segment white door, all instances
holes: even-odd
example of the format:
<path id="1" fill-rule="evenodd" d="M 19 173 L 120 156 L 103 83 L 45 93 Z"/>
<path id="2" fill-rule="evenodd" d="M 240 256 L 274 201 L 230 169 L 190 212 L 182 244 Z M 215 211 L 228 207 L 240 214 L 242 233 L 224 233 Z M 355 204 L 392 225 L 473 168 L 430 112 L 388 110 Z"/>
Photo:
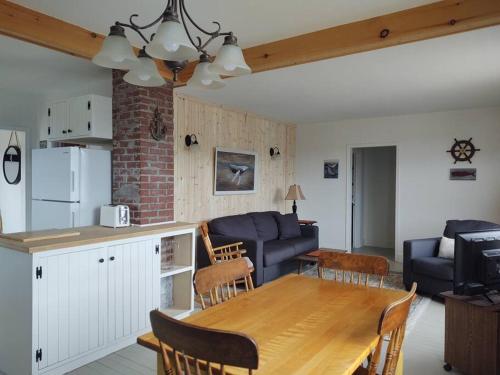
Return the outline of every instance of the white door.
<path id="1" fill-rule="evenodd" d="M 60 101 L 51 104 L 47 110 L 48 120 L 47 139 L 59 139 L 63 138 L 67 136 L 68 122 L 68 105 L 67 101 Z"/>
<path id="2" fill-rule="evenodd" d="M 159 307 L 160 265 L 160 254 L 156 252 L 156 246 L 159 246 L 159 240 L 147 240 L 138 242 L 115 246 L 108 248 L 109 270 L 109 304 L 108 337 L 110 342 L 144 331 L 150 328 L 149 312 Z"/>
<path id="3" fill-rule="evenodd" d="M 76 147 L 65 147 L 63 148 L 35 149 L 32 153 L 32 198 L 36 199 L 58 201 L 75 202 L 79 201 L 79 162 L 80 150 Z"/>
<path id="4" fill-rule="evenodd" d="M 106 344 L 107 307 L 107 274 L 106 247 L 97 249 L 40 258 L 34 267 L 41 267 L 41 278 L 35 279 L 36 285 L 35 289 L 38 293 L 38 349 L 41 349 L 42 359 L 38 364 L 39 370 L 76 356 L 96 349 Z"/>
<path id="5" fill-rule="evenodd" d="M 75 203 L 46 201 L 32 200 L 32 231 L 40 230 L 55 229 L 75 228 L 80 226 L 80 203 Z"/>
<path id="6" fill-rule="evenodd" d="M 92 109 L 91 96 L 81 96 L 69 100 L 69 137 L 76 137 L 87 136 L 90 134 L 92 125 L 91 122 L 91 111 Z"/>

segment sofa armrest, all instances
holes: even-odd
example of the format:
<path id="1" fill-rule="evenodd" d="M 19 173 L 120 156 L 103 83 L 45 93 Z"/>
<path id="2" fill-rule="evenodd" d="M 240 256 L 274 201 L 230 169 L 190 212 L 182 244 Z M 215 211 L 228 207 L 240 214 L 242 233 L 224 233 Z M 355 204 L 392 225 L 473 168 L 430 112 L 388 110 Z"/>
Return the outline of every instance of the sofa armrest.
<path id="1" fill-rule="evenodd" d="M 318 238 L 319 236 L 319 230 L 318 226 L 310 225 L 301 225 L 300 228 L 302 237 L 313 238 Z"/>
<path id="2" fill-rule="evenodd" d="M 263 283 L 263 240 L 238 238 L 234 237 L 210 234 L 210 239 L 212 243 L 212 246 L 217 247 L 238 242 L 242 242 L 241 248 L 246 250 L 245 256 L 249 258 L 252 262 L 255 270 L 252 275 L 253 280 L 255 285 L 258 286 Z M 205 267 L 211 264 L 203 242 L 200 235 L 197 242 L 197 268 Z"/>
<path id="3" fill-rule="evenodd" d="M 438 251 L 441 238 L 433 238 L 410 240 L 404 241 L 403 252 L 403 280 L 406 287 L 408 290 L 413 282 L 412 260 L 416 258 L 425 257 L 430 257 L 437 256 Z"/>

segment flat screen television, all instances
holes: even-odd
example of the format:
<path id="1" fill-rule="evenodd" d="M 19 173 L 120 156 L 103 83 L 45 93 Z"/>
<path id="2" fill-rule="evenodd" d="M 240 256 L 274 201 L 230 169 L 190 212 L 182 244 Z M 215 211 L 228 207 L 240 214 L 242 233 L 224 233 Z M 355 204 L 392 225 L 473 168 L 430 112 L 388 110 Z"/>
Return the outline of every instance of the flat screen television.
<path id="1" fill-rule="evenodd" d="M 454 279 L 454 293 L 461 295 L 470 295 L 485 294 L 490 291 L 495 290 L 500 290 L 500 230 L 490 231 L 478 231 L 463 233 L 456 233 L 455 238 Z"/>

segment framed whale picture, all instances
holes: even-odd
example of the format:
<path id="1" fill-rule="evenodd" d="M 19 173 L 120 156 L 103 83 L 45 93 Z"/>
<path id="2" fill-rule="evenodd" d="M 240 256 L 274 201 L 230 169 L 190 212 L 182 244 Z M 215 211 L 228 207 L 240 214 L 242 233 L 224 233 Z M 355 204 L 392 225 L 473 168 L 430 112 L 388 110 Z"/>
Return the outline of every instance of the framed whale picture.
<path id="1" fill-rule="evenodd" d="M 255 152 L 239 150 L 228 149 L 217 147 L 215 153 L 214 195 L 248 194 L 255 193 L 257 189 L 256 185 L 257 177 L 257 155 Z"/>

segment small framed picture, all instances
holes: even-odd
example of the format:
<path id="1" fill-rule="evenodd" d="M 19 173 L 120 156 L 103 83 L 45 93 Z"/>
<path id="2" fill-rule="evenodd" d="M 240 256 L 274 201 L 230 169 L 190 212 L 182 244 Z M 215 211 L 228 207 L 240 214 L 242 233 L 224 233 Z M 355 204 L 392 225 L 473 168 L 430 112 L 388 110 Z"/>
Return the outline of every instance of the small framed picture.
<path id="1" fill-rule="evenodd" d="M 449 179 L 452 180 L 462 180 L 475 181 L 477 177 L 477 172 L 476 168 L 451 168 L 450 170 L 450 174 Z"/>
<path id="2" fill-rule="evenodd" d="M 338 175 L 339 171 L 338 172 L 339 164 L 339 160 L 325 160 L 324 163 L 324 178 L 327 179 L 338 179 Z"/>
<path id="3" fill-rule="evenodd" d="M 257 170 L 258 166 L 257 153 L 250 151 L 227 149 L 216 147 L 215 162 L 214 195 L 246 194 L 255 193 L 257 189 Z"/>

